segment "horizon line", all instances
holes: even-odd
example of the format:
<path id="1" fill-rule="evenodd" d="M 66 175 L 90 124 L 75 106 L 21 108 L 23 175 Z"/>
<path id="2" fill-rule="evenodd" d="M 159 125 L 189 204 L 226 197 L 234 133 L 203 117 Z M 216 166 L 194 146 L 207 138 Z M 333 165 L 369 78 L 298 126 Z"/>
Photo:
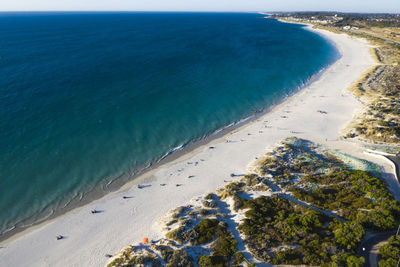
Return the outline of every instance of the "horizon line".
<path id="1" fill-rule="evenodd" d="M 320 13 L 332 13 L 355 14 L 393 14 L 400 15 L 400 12 L 370 12 L 348 11 L 339 11 L 317 10 L 313 10 L 291 11 L 267 11 L 263 10 L 243 11 L 238 11 L 228 10 L 224 11 L 222 10 L 218 11 L 214 10 L 6 10 L 2 10 L 0 13 L 36 13 L 34 12 L 41 13 L 62 12 L 69 13 L 67 12 L 86 13 L 92 13 L 96 12 L 101 13 L 99 12 L 105 13 L 110 12 L 128 13 L 139 12 L 144 13 L 148 12 L 161 13 L 307 13 L 311 12 Z"/>

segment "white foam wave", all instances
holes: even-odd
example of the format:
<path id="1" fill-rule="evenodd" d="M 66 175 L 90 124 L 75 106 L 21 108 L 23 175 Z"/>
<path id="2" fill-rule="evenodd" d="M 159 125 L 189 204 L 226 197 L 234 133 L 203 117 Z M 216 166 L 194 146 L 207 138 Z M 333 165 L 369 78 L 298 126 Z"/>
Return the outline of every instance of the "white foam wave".
<path id="1" fill-rule="evenodd" d="M 172 154 L 173 153 L 184 148 L 186 145 L 187 144 L 183 144 L 174 148 L 169 151 L 156 162 L 158 162 L 166 158 Z"/>

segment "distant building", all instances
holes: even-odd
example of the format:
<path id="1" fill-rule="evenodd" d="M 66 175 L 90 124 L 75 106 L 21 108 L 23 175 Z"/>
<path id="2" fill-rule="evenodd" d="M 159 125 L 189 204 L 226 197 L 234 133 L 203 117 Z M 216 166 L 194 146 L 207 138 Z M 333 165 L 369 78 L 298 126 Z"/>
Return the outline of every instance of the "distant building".
<path id="1" fill-rule="evenodd" d="M 358 27 L 353 27 L 349 25 L 347 25 L 342 28 L 345 30 L 357 30 L 360 28 Z"/>

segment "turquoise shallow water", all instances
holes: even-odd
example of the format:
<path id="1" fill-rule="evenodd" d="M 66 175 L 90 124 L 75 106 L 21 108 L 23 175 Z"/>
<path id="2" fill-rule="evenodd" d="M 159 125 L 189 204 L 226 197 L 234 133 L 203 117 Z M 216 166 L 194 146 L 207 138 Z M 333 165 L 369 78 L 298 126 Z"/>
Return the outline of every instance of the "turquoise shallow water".
<path id="1" fill-rule="evenodd" d="M 212 13 L 0 13 L 0 211 L 0 232 L 35 221 L 57 209 L 62 209 L 73 198 L 78 199 L 84 194 L 121 176 L 127 176 L 157 160 L 174 148 L 202 138 L 223 127 L 268 107 L 294 92 L 322 69 L 336 60 L 339 56 L 333 45 L 318 35 L 306 30 L 301 26 L 265 19 L 258 14 Z"/>

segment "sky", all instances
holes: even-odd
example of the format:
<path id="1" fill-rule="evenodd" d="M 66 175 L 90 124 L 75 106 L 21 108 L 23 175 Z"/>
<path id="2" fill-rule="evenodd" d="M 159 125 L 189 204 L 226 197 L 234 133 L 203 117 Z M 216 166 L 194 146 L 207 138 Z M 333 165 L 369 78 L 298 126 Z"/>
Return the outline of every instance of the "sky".
<path id="1" fill-rule="evenodd" d="M 0 11 L 50 11 L 54 10 L 67 11 L 330 11 L 353 12 L 377 12 L 400 13 L 400 0 L 0 0 Z"/>

